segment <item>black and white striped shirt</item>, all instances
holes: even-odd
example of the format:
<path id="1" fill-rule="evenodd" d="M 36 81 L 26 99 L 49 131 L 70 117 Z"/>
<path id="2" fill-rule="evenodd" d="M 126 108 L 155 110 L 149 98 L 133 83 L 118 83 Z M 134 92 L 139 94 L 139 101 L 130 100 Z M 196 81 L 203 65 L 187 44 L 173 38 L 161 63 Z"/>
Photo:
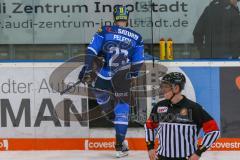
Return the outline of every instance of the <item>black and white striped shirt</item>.
<path id="1" fill-rule="evenodd" d="M 165 157 L 174 158 L 183 158 L 191 156 L 194 153 L 200 152 L 200 154 L 209 148 L 216 140 L 219 137 L 220 133 L 216 124 L 216 123 L 208 113 L 202 109 L 202 107 L 184 97 L 178 104 L 174 105 L 167 101 L 162 101 L 157 104 L 153 109 L 151 114 L 148 120 L 145 125 L 146 141 L 148 145 L 148 149 L 154 149 L 154 141 L 157 134 L 158 134 L 159 145 L 157 150 L 157 154 Z M 202 144 L 200 148 L 197 147 L 198 137 L 199 132 L 201 127 L 205 132 L 205 136 L 203 137 Z"/>

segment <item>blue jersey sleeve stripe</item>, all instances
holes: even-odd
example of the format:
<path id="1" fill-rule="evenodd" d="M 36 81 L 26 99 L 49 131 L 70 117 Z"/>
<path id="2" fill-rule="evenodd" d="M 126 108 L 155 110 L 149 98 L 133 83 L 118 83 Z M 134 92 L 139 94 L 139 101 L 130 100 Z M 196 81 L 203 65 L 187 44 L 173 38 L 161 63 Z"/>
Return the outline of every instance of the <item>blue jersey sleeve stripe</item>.
<path id="1" fill-rule="evenodd" d="M 92 51 L 93 51 L 93 52 L 96 56 L 98 54 L 96 50 L 94 48 L 90 47 L 87 48 Z"/>
<path id="2" fill-rule="evenodd" d="M 111 80 L 113 78 L 111 77 L 105 76 L 100 73 L 97 73 L 98 77 L 99 77 L 105 80 Z"/>
<path id="3" fill-rule="evenodd" d="M 104 38 L 104 37 L 96 33 L 96 35 L 100 37 L 100 38 Z"/>
<path id="4" fill-rule="evenodd" d="M 140 60 L 140 61 L 133 62 L 132 65 L 140 64 L 144 62 L 144 60 Z"/>
<path id="5" fill-rule="evenodd" d="M 115 121 L 113 123 L 115 124 L 128 125 L 128 122 Z"/>

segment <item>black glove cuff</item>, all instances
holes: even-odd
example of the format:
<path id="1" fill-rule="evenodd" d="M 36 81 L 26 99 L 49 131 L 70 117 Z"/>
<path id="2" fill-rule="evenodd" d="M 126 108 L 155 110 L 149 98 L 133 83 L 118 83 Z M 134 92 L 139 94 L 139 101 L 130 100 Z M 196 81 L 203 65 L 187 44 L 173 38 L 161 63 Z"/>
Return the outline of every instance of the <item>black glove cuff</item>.
<path id="1" fill-rule="evenodd" d="M 154 142 L 147 142 L 147 149 L 150 150 L 154 149 Z"/>
<path id="2" fill-rule="evenodd" d="M 200 146 L 199 146 L 197 150 L 196 149 L 195 154 L 199 156 L 200 158 L 202 154 L 202 153 L 206 151 L 208 149 L 206 147 Z"/>

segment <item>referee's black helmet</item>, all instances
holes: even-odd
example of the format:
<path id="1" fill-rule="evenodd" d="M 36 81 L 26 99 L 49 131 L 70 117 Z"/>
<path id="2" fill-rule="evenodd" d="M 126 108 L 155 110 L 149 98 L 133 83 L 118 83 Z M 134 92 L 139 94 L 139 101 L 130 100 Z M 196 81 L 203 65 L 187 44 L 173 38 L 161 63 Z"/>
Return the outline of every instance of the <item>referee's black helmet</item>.
<path id="1" fill-rule="evenodd" d="M 175 85 L 179 85 L 181 90 L 183 90 L 185 86 L 186 82 L 186 78 L 185 78 L 184 74 L 183 74 L 179 72 L 173 72 L 169 73 L 163 76 L 163 77 L 161 81 L 161 83 L 166 83 Z"/>

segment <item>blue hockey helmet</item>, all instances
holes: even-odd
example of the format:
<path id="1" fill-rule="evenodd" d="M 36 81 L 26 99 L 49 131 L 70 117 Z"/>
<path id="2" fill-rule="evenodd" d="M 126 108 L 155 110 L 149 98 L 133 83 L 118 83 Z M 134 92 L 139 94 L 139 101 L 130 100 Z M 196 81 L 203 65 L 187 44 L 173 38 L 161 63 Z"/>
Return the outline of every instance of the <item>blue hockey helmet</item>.
<path id="1" fill-rule="evenodd" d="M 129 13 L 129 12 L 125 6 L 118 5 L 114 6 L 113 16 L 114 18 L 115 23 L 117 21 L 128 21 Z"/>

